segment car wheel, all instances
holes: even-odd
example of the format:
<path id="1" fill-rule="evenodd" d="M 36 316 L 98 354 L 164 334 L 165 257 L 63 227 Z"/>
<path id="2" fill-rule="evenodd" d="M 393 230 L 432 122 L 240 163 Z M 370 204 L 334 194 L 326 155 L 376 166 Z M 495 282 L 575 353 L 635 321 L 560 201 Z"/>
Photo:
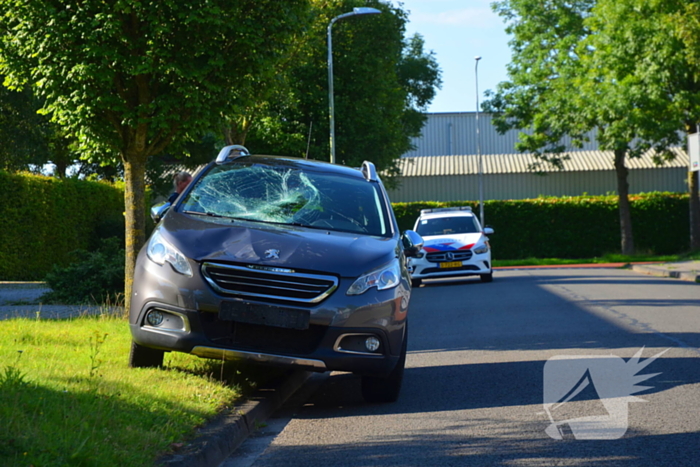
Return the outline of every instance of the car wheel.
<path id="1" fill-rule="evenodd" d="M 395 367 L 387 377 L 379 377 L 363 376 L 361 380 L 362 395 L 366 402 L 371 403 L 385 403 L 394 402 L 398 399 L 402 383 L 406 357 L 408 336 L 406 327 L 403 344 L 399 360 Z"/>
<path id="2" fill-rule="evenodd" d="M 419 287 L 422 283 L 422 279 L 412 279 L 411 281 L 412 287 Z"/>
<path id="3" fill-rule="evenodd" d="M 480 277 L 481 281 L 484 282 L 492 282 L 493 280 L 493 272 L 486 274 L 481 274 Z"/>
<path id="4" fill-rule="evenodd" d="M 133 368 L 145 368 L 160 367 L 163 365 L 164 351 L 150 348 L 142 346 L 132 341 L 132 344 L 129 359 L 129 366 Z"/>

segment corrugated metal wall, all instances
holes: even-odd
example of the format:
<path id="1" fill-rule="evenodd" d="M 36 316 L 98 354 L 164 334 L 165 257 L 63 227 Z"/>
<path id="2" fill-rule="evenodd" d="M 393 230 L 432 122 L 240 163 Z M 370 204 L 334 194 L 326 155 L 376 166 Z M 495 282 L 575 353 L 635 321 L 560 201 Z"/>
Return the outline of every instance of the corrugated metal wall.
<path id="1" fill-rule="evenodd" d="M 600 195 L 617 192 L 612 151 L 598 151 L 594 131 L 589 134 L 590 141 L 580 149 L 573 148 L 568 138 L 562 142 L 570 148 L 569 159 L 563 163 L 563 171 L 547 166 L 539 167 L 548 175 L 537 175 L 530 170 L 529 165 L 536 161 L 532 155 L 518 153 L 515 149 L 519 130 L 512 130 L 501 136 L 493 127 L 491 114 L 479 113 L 480 142 L 485 199 L 527 199 L 542 196 L 578 196 L 583 194 Z M 478 184 L 479 160 L 476 141 L 476 112 L 426 114 L 428 119 L 420 137 L 413 141 L 417 148 L 401 157 L 399 164 L 402 175 L 400 189 L 389 191 L 392 202 L 478 200 Z M 673 148 L 676 158 L 659 167 L 654 164 L 653 151 L 649 151 L 639 158 L 626 160 L 629 171 L 630 194 L 654 191 L 687 192 L 688 155 L 680 148 Z"/>
<path id="2" fill-rule="evenodd" d="M 617 192 L 615 171 L 588 171 L 584 172 L 557 172 L 540 175 L 529 173 L 516 173 L 484 174 L 484 200 L 525 199 L 536 198 L 540 196 L 578 196 L 586 193 L 592 195 L 603 195 Z M 469 175 L 454 175 L 403 177 L 401 188 L 389 191 L 391 202 L 479 200 L 479 177 L 477 173 Z M 631 169 L 629 175 L 630 194 L 656 191 L 687 192 L 687 168 L 679 167 L 666 167 L 650 169 Z"/>
<path id="3" fill-rule="evenodd" d="M 422 136 L 411 141 L 418 149 L 406 153 L 401 157 L 415 157 L 466 154 L 478 154 L 476 132 L 477 127 L 476 112 L 460 112 L 458 113 L 430 113 L 422 132 Z M 507 154 L 516 153 L 515 144 L 518 139 L 519 130 L 511 130 L 503 135 L 498 134 L 493 126 L 491 113 L 479 113 L 479 121 L 481 154 Z M 590 132 L 591 142 L 584 145 L 583 150 L 593 150 L 597 149 L 593 132 Z M 566 138 L 562 141 L 569 148 L 574 149 L 570 144 L 570 139 Z"/>
<path id="4" fill-rule="evenodd" d="M 479 155 L 455 155 L 453 156 L 439 156 L 408 158 L 402 158 L 397 162 L 403 177 L 409 177 L 474 174 L 479 172 Z M 566 154 L 567 160 L 562 161 L 562 170 L 578 172 L 587 171 L 614 170 L 614 155 L 612 151 L 575 151 Z M 531 154 L 490 154 L 481 156 L 484 174 L 509 173 L 531 173 L 530 165 L 537 161 Z M 627 159 L 625 163 L 629 169 L 651 169 L 659 167 L 654 161 L 655 151 L 649 150 L 640 157 Z M 664 163 L 664 167 L 688 167 L 688 156 L 680 147 L 670 148 L 676 157 L 672 160 Z M 550 165 L 542 165 L 537 170 L 544 172 L 559 172 L 559 169 Z"/>

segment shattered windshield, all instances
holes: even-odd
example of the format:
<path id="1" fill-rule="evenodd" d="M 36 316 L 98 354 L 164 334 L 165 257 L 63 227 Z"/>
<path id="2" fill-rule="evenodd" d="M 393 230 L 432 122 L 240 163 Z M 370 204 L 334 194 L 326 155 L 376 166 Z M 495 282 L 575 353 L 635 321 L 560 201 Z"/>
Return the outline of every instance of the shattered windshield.
<path id="1" fill-rule="evenodd" d="M 305 171 L 296 166 L 249 164 L 227 164 L 214 167 L 196 183 L 181 206 L 182 211 L 191 214 L 198 214 L 272 223 L 300 225 L 314 228 L 363 233 L 382 236 L 390 235 L 390 228 L 381 194 L 377 185 L 358 178 L 352 178 L 335 174 Z"/>

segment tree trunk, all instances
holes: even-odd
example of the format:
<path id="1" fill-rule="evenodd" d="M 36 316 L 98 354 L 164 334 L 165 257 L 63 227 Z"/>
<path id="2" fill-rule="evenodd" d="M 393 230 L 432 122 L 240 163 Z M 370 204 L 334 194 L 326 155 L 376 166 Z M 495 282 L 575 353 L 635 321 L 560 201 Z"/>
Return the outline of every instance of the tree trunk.
<path id="1" fill-rule="evenodd" d="M 617 148 L 614 152 L 615 158 L 614 162 L 617 180 L 619 217 L 621 237 L 621 253 L 624 255 L 633 255 L 635 250 L 634 246 L 630 204 L 629 197 L 628 170 L 625 165 L 626 150 Z"/>
<path id="2" fill-rule="evenodd" d="M 145 181 L 146 157 L 123 157 L 125 184 L 124 188 L 125 210 L 125 294 L 125 310 L 129 309 L 133 285 L 133 280 L 136 258 L 145 241 L 145 229 L 146 225 L 145 208 Z"/>
<path id="3" fill-rule="evenodd" d="M 232 121 L 223 129 L 226 145 L 231 145 L 236 144 L 245 145 L 245 141 L 250 130 L 253 118 L 240 118 Z"/>
<path id="4" fill-rule="evenodd" d="M 698 191 L 699 187 L 699 171 L 688 171 L 689 201 L 690 236 L 690 250 L 700 250 L 700 200 Z"/>
<path id="5" fill-rule="evenodd" d="M 54 167 L 55 165 L 54 172 L 54 176 L 58 178 L 65 178 L 68 166 L 66 162 L 63 160 L 55 160 L 57 161 L 53 161 Z"/>

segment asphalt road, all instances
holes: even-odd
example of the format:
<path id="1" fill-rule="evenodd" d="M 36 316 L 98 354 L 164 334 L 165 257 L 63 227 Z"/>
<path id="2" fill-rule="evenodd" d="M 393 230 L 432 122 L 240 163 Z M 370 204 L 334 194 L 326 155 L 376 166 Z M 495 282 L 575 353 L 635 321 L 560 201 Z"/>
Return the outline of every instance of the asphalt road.
<path id="1" fill-rule="evenodd" d="M 401 399 L 395 404 L 369 405 L 361 400 L 358 377 L 348 374 L 318 375 L 280 412 L 243 444 L 223 466 L 445 466 L 700 466 L 700 286 L 694 283 L 647 276 L 623 269 L 576 269 L 529 269 L 496 271 L 494 283 L 484 284 L 475 279 L 433 282 L 414 290 L 410 310 L 409 354 Z M 588 386 L 555 410 L 549 406 L 553 419 L 544 411 L 544 389 L 576 388 L 579 374 L 566 373 L 576 365 L 558 366 L 557 356 L 594 356 L 589 361 Z M 592 429 L 595 440 L 582 440 L 575 423 L 559 423 L 561 439 L 554 439 L 545 431 L 553 420 L 558 422 L 593 417 L 616 421 L 618 432 L 612 440 L 613 432 Z M 625 390 L 635 382 L 652 388 L 636 394 L 646 403 L 607 398 L 612 387 L 619 389 L 625 381 Z M 643 382 L 632 380 L 634 374 L 659 374 Z M 643 368 L 644 360 L 664 351 L 660 357 Z M 629 359 L 642 348 L 640 365 Z M 623 358 L 600 359 L 607 354 Z M 618 366 L 604 366 L 613 359 Z"/>

